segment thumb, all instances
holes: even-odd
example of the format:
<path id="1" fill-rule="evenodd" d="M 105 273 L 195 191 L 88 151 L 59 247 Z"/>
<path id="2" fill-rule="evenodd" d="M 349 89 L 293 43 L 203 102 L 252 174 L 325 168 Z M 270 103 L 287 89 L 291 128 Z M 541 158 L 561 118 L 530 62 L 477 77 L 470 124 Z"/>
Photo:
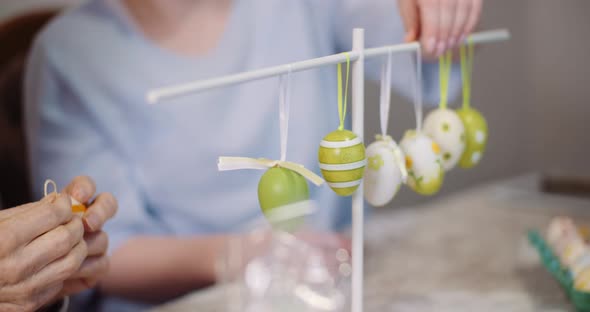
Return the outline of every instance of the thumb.
<path id="1" fill-rule="evenodd" d="M 399 8 L 399 12 L 403 22 L 405 30 L 405 34 L 404 41 L 409 42 L 415 41 L 419 38 L 420 28 L 418 6 L 415 0 L 399 0 L 398 3 Z"/>

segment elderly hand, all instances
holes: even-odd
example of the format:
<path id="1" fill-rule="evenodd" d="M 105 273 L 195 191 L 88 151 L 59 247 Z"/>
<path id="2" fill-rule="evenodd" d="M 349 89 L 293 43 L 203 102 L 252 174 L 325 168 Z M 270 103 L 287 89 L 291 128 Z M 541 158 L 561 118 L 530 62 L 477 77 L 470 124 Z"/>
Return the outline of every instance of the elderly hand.
<path id="1" fill-rule="evenodd" d="M 11 209 L 0 211 L 0 311 L 33 311 L 53 300 L 61 291 L 65 280 L 77 271 L 87 255 L 87 245 L 83 239 L 84 233 L 84 226 L 80 218 L 72 215 L 70 197 L 60 194 L 51 194 L 40 201 L 24 205 Z"/>
<path id="2" fill-rule="evenodd" d="M 454 48 L 470 34 L 474 29 L 479 21 L 482 9 L 483 0 L 399 0 L 400 13 L 406 29 L 406 42 L 420 40 L 423 50 L 423 56 L 428 59 L 435 59 L 448 50 Z"/>
<path id="3" fill-rule="evenodd" d="M 71 276 L 64 284 L 62 293 L 64 296 L 76 293 L 95 286 L 108 270 L 109 264 L 109 260 L 106 254 L 108 245 L 108 237 L 106 233 L 101 230 L 104 223 L 115 215 L 118 208 L 117 202 L 113 195 L 107 193 L 103 193 L 98 195 L 94 201 L 92 201 L 83 217 L 85 229 L 84 239 L 88 247 L 88 255 L 78 271 Z M 64 192 L 82 203 L 88 203 L 94 195 L 96 188 L 94 183 L 89 177 L 77 177 L 65 188 Z"/>

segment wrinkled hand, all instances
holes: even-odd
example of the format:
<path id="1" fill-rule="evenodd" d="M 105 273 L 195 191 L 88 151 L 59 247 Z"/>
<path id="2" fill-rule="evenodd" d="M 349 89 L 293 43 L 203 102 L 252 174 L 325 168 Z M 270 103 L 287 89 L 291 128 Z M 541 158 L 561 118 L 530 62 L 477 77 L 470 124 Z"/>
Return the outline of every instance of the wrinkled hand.
<path id="1" fill-rule="evenodd" d="M 483 4 L 483 0 L 399 0 L 399 9 L 406 31 L 406 36 L 405 40 L 408 42 L 419 40 L 423 48 L 423 56 L 428 59 L 436 59 L 445 52 L 450 49 L 456 48 L 475 28 L 480 18 Z"/>
<path id="2" fill-rule="evenodd" d="M 40 201 L 5 210 L 0 212 L 0 311 L 33 311 L 53 300 L 61 291 L 65 280 L 77 271 L 87 255 L 87 245 L 83 239 L 84 231 L 84 226 L 80 218 L 72 214 L 70 198 L 62 194 L 51 194 Z"/>
<path id="3" fill-rule="evenodd" d="M 117 200 L 109 193 L 103 193 L 98 195 L 94 201 L 92 201 L 83 217 L 85 230 L 84 239 L 88 247 L 88 254 L 78 271 L 73 274 L 64 284 L 62 295 L 69 295 L 94 287 L 107 272 L 109 267 L 109 260 L 106 253 L 108 246 L 108 237 L 106 233 L 101 230 L 104 223 L 115 215 L 118 208 Z M 89 177 L 77 177 L 65 188 L 64 192 L 82 203 L 88 203 L 94 195 L 96 188 L 94 183 Z"/>

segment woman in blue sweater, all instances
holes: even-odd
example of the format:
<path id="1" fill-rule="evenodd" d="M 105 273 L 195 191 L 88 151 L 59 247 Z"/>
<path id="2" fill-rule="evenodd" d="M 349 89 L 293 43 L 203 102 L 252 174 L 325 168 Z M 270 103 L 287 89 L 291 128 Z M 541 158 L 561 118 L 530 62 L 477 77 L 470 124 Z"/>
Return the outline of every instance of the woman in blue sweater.
<path id="1" fill-rule="evenodd" d="M 256 194 L 259 173 L 235 172 L 230 177 L 216 170 L 217 157 L 223 155 L 279 158 L 277 82 L 271 79 L 220 89 L 151 106 L 145 100 L 146 92 L 152 88 L 198 79 L 202 79 L 317 57 L 350 50 L 352 28 L 366 28 L 366 46 L 374 46 L 420 39 L 427 57 L 434 58 L 454 46 L 474 28 L 480 14 L 482 0 L 402 0 L 399 4 L 392 0 L 310 0 L 288 1 L 264 0 L 202 0 L 92 0 L 53 21 L 37 39 L 29 61 L 26 84 L 27 124 L 33 176 L 36 186 L 47 176 L 56 177 L 60 184 L 79 174 L 92 175 L 101 190 L 115 193 L 120 203 L 119 215 L 106 228 L 111 238 L 112 263 L 110 273 L 100 286 L 104 293 L 137 301 L 160 301 L 169 299 L 214 281 L 215 255 L 228 236 L 260 217 Z M 317 172 L 316 151 L 322 136 L 337 127 L 335 77 L 333 67 L 293 74 L 289 158 Z M 311 197 L 319 202 L 321 208 L 314 221 L 325 228 L 336 228 L 349 222 L 346 200 L 338 198 L 327 188 L 312 188 Z M 393 84 L 402 93 L 411 89 L 411 73 L 414 68 L 409 60 L 396 58 Z M 438 95 L 437 66 L 424 66 L 425 98 L 434 101 Z M 375 78 L 377 72 L 369 67 L 369 75 Z"/>

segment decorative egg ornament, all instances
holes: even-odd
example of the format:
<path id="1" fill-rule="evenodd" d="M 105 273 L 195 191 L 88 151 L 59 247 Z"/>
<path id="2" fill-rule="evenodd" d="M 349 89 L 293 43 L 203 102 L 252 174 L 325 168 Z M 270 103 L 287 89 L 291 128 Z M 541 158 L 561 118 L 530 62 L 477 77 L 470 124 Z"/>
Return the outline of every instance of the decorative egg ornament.
<path id="1" fill-rule="evenodd" d="M 452 110 L 444 108 L 440 108 L 431 112 L 425 119 L 423 129 L 424 133 L 431 137 L 439 146 L 441 151 L 442 165 L 446 171 L 452 170 L 459 161 L 465 150 L 465 127 L 459 116 Z"/>
<path id="2" fill-rule="evenodd" d="M 367 159 L 367 167 L 364 173 L 364 196 L 368 203 L 375 207 L 380 207 L 385 205 L 391 201 L 397 193 L 403 180 L 402 168 L 400 166 L 404 166 L 405 157 L 400 148 L 388 135 L 385 139 L 379 139 L 368 146 L 366 151 Z"/>
<path id="3" fill-rule="evenodd" d="M 362 180 L 365 166 L 366 165 L 365 150 L 362 140 L 357 135 L 350 131 L 346 130 L 336 130 L 324 137 L 320 144 L 318 155 L 321 172 L 324 178 L 330 186 L 338 195 L 345 196 L 351 195 L 356 191 Z"/>
<path id="4" fill-rule="evenodd" d="M 414 130 L 410 130 L 406 132 L 400 144 L 401 148 L 405 154 L 406 162 L 406 168 L 408 172 L 408 185 L 416 192 L 422 195 L 432 195 L 438 192 L 442 185 L 444 177 L 444 171 L 442 165 L 441 150 L 437 143 L 424 134 L 418 133 Z"/>
<path id="5" fill-rule="evenodd" d="M 278 208 L 304 201 L 309 199 L 309 193 L 307 181 L 303 176 L 289 169 L 278 167 L 274 167 L 267 170 L 261 178 L 258 185 L 258 193 L 259 203 L 262 211 L 275 228 L 290 231 L 294 230 L 304 221 L 300 218 L 290 219 L 283 222 L 273 222 L 270 216 Z"/>
<path id="6" fill-rule="evenodd" d="M 471 168 L 479 163 L 485 151 L 488 137 L 488 127 L 485 119 L 479 111 L 469 107 L 465 107 L 458 110 L 457 114 L 463 123 L 465 128 L 465 149 L 460 159 L 459 164 L 462 168 Z"/>
<path id="7" fill-rule="evenodd" d="M 481 113 L 475 109 L 471 108 L 471 75 L 473 64 L 473 44 L 470 42 L 468 47 L 462 46 L 460 49 L 462 78 L 463 82 L 463 108 L 456 111 L 465 126 L 465 139 L 466 147 L 458 164 L 463 168 L 471 168 L 480 162 L 486 147 L 488 136 L 488 127 L 485 119 Z"/>

